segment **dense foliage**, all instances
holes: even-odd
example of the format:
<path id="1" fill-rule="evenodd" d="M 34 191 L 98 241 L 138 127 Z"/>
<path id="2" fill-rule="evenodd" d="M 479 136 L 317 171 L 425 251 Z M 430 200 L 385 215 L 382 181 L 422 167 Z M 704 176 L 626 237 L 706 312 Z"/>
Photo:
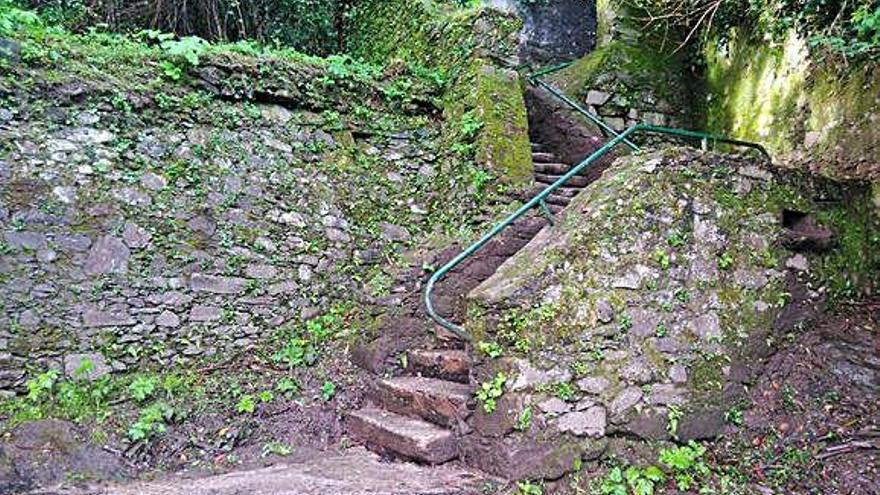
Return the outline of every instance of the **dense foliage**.
<path id="1" fill-rule="evenodd" d="M 275 42 L 312 54 L 323 55 L 337 51 L 342 43 L 347 13 L 355 0 L 195 0 L 184 2 L 159 0 L 31 0 L 31 6 L 40 8 L 45 17 L 65 24 L 73 30 L 81 30 L 99 23 L 114 31 L 135 31 L 148 28 L 185 36 L 195 36 L 214 41 L 256 40 L 262 42 Z"/>
<path id="2" fill-rule="evenodd" d="M 807 38 L 814 49 L 849 59 L 875 59 L 880 57 L 880 2 L 873 0 L 839 1 L 828 0 L 629 0 L 630 5 L 634 7 L 648 26 L 666 33 L 674 33 L 687 41 L 702 33 L 726 31 L 729 27 L 744 26 L 759 26 L 765 31 L 781 36 L 790 29 L 794 29 Z"/>
<path id="3" fill-rule="evenodd" d="M 104 25 L 112 31 L 135 31 L 149 29 L 172 33 L 181 36 L 196 36 L 212 41 L 231 41 L 250 40 L 287 46 L 308 54 L 323 55 L 339 52 L 344 47 L 349 18 L 359 0 L 192 0 L 184 2 L 167 0 L 29 0 L 29 6 L 39 8 L 45 18 L 54 23 L 61 23 L 75 31 L 81 31 L 98 24 Z M 479 0 L 446 0 L 451 4 L 463 7 L 471 7 L 479 4 Z"/>

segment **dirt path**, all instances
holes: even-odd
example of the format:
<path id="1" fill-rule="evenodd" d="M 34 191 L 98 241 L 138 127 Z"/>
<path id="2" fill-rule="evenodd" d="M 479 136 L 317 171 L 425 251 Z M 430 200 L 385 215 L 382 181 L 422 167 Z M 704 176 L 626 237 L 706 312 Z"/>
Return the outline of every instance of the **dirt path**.
<path id="1" fill-rule="evenodd" d="M 35 495 L 293 495 L 410 495 L 416 493 L 423 495 L 466 495 L 477 494 L 491 481 L 475 472 L 454 466 L 426 467 L 408 463 L 382 462 L 379 457 L 362 449 L 354 449 L 345 454 L 322 457 L 296 464 L 281 465 L 260 469 L 199 478 L 174 477 L 159 481 L 127 484 L 73 491 L 42 491 Z"/>

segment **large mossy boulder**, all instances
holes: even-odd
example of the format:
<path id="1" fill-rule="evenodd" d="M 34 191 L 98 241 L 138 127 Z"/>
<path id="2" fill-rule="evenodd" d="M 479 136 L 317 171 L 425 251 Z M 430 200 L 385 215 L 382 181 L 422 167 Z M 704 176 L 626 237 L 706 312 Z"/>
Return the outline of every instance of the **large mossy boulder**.
<path id="1" fill-rule="evenodd" d="M 782 337 L 797 331 L 824 303 L 876 290 L 880 269 L 878 226 L 869 186 L 861 183 L 838 183 L 775 167 L 760 159 L 674 148 L 620 159 L 574 200 L 555 227 L 548 227 L 471 294 L 467 328 L 478 341 L 496 342 L 504 346 L 504 357 L 486 362 L 477 375 L 487 379 L 500 371 L 507 375 L 504 403 L 520 407 L 500 407 L 492 414 L 519 417 L 527 407 L 534 417 L 525 432 L 506 431 L 527 441 L 559 437 L 559 442 L 619 435 L 650 440 L 707 438 L 720 433 L 727 412 L 734 408 Z"/>

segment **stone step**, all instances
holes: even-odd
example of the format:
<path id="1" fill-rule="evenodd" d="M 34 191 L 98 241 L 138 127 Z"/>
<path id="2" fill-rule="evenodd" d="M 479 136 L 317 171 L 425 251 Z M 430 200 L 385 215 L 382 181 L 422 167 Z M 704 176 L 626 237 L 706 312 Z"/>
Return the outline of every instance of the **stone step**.
<path id="1" fill-rule="evenodd" d="M 570 178 L 565 184 L 569 187 L 575 187 L 582 188 L 588 185 L 590 182 L 587 178 L 579 175 L 577 175 Z M 553 184 L 563 176 L 561 175 L 535 174 L 535 181 L 542 184 Z"/>
<path id="2" fill-rule="evenodd" d="M 366 444 L 369 448 L 383 454 L 395 454 L 411 460 L 431 464 L 440 464 L 455 459 L 458 455 L 457 442 L 452 432 L 422 420 L 404 416 L 373 407 L 366 407 L 346 414 L 345 423 L 347 431 L 356 439 Z"/>
<path id="3" fill-rule="evenodd" d="M 466 419 L 469 414 L 468 404 L 471 399 L 471 387 L 465 384 L 432 378 L 405 376 L 380 380 L 375 384 L 371 397 L 379 405 L 390 411 L 405 415 L 419 417 L 438 425 L 450 427 L 458 425 Z"/>
<path id="4" fill-rule="evenodd" d="M 558 161 L 560 159 L 556 155 L 552 153 L 542 152 L 532 152 L 533 163 L 553 163 Z"/>
<path id="5" fill-rule="evenodd" d="M 555 205 L 564 207 L 570 205 L 571 198 L 559 195 L 555 193 L 548 196 L 544 201 L 549 205 Z"/>
<path id="6" fill-rule="evenodd" d="M 533 164 L 533 170 L 536 174 L 559 175 L 563 175 L 567 173 L 571 170 L 572 166 L 561 163 L 539 163 L 537 162 Z M 577 176 L 585 175 L 585 170 L 582 170 Z"/>
<path id="7" fill-rule="evenodd" d="M 471 362 L 468 353 L 462 350 L 428 350 L 421 349 L 410 351 L 407 356 L 407 371 L 412 374 L 464 383 L 468 383 Z"/>
<path id="8" fill-rule="evenodd" d="M 556 189 L 555 189 L 551 195 L 555 195 L 568 198 L 572 198 L 578 194 L 584 189 L 581 188 L 561 187 Z"/>
<path id="9" fill-rule="evenodd" d="M 581 192 L 584 188 L 568 187 L 563 186 L 554 190 L 551 194 L 552 195 L 568 198 L 572 198 Z M 542 191 L 547 187 L 545 186 Z"/>
<path id="10" fill-rule="evenodd" d="M 546 151 L 546 145 L 539 143 L 532 142 L 531 145 L 531 151 L 534 152 L 542 152 Z"/>

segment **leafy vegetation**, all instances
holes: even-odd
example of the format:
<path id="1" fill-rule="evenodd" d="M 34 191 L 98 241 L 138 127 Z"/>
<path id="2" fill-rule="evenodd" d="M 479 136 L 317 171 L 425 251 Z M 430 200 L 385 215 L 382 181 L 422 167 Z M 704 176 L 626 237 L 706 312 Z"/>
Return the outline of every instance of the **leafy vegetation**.
<path id="1" fill-rule="evenodd" d="M 710 469 L 702 458 L 706 452 L 706 448 L 692 441 L 686 445 L 664 450 L 660 454 L 659 459 L 660 463 L 670 470 L 671 474 L 674 479 L 679 490 L 687 491 L 698 486 L 700 480 L 706 478 L 710 473 Z"/>
<path id="2" fill-rule="evenodd" d="M 758 26 L 771 33 L 781 36 L 790 29 L 795 29 L 805 37 L 813 48 L 846 59 L 877 59 L 880 55 L 880 4 L 872 0 L 858 0 L 851 2 L 837 2 L 822 0 L 628 0 L 629 4 L 641 13 L 642 21 L 650 28 L 672 32 L 686 41 L 700 33 L 718 32 L 723 34 L 728 28 L 736 26 Z"/>
<path id="3" fill-rule="evenodd" d="M 485 413 L 490 414 L 495 411 L 497 404 L 497 400 L 504 394 L 504 387 L 507 381 L 507 376 L 502 372 L 498 372 L 492 380 L 482 383 L 476 394 L 476 398 L 481 404 Z"/>
<path id="4" fill-rule="evenodd" d="M 503 354 L 503 350 L 499 344 L 492 342 L 486 342 L 482 341 L 477 343 L 477 347 L 480 352 L 490 358 L 495 359 L 499 357 Z"/>
<path id="5" fill-rule="evenodd" d="M 714 487 L 713 472 L 705 462 L 704 457 L 706 450 L 704 446 L 690 441 L 687 445 L 673 447 L 661 451 L 658 459 L 660 466 L 650 465 L 643 467 L 614 465 L 602 479 L 597 492 L 602 495 L 653 495 L 666 486 L 667 480 L 671 480 L 680 491 L 696 490 L 700 493 L 717 493 Z"/>
<path id="6" fill-rule="evenodd" d="M 639 468 L 631 466 L 624 469 L 617 467 L 612 468 L 602 481 L 599 492 L 603 495 L 651 495 L 655 493 L 655 487 L 666 479 L 663 472 L 655 466 L 649 466 L 645 468 Z"/>

